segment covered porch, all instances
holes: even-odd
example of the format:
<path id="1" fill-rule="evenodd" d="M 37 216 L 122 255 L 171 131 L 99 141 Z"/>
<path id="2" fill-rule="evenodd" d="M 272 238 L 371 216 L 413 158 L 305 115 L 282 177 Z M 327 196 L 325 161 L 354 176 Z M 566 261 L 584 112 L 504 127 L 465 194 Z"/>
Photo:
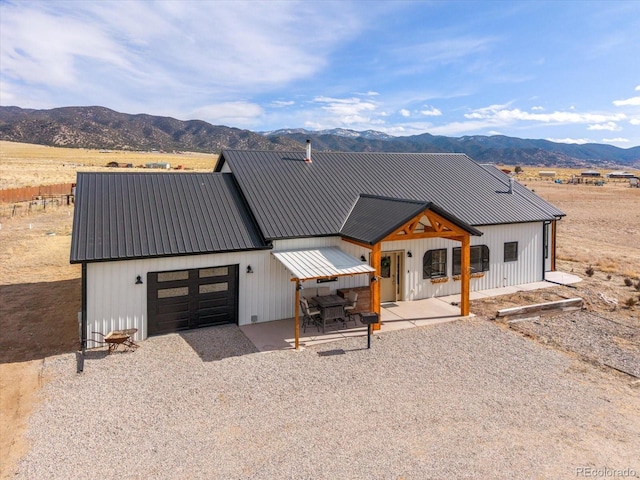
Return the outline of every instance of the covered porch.
<path id="1" fill-rule="evenodd" d="M 289 335 L 293 332 L 293 347 L 298 349 L 301 341 L 300 332 L 302 315 L 300 303 L 303 293 L 303 282 L 311 280 L 322 281 L 347 276 L 366 275 L 369 281 L 371 292 L 375 290 L 375 283 L 372 276 L 377 270 L 346 253 L 337 247 L 323 247 L 318 248 L 275 251 L 271 253 L 291 274 L 290 280 L 295 287 L 293 324 L 289 326 L 289 319 L 266 323 L 273 325 L 287 324 Z M 310 331 L 317 327 L 312 325 L 306 328 Z"/>
<path id="2" fill-rule="evenodd" d="M 460 307 L 453 305 L 444 299 L 436 298 L 430 298 L 421 300 L 384 303 L 380 305 L 381 326 L 376 334 L 458 320 L 466 317 L 460 315 Z M 239 326 L 241 330 L 261 352 L 296 348 L 295 325 L 295 318 L 279 320 L 249 325 Z M 347 328 L 342 328 L 342 323 L 338 322 L 335 327 L 328 329 L 323 333 L 312 326 L 307 328 L 306 333 L 299 332 L 298 346 L 302 348 L 315 345 L 332 342 L 351 337 L 363 337 L 363 348 L 366 348 L 367 327 L 356 320 L 356 326 L 353 322 L 347 323 Z"/>
<path id="3" fill-rule="evenodd" d="M 381 304 L 381 328 L 374 333 L 377 335 L 392 331 L 433 325 L 446 322 L 456 321 L 469 317 L 461 315 L 460 308 L 461 294 L 410 301 L 401 301 Z M 238 327 L 261 352 L 295 348 L 295 339 L 293 333 L 294 318 L 242 326 Z M 547 274 L 547 280 L 507 287 L 471 292 L 469 296 L 472 300 L 548 288 L 558 285 L 570 285 L 581 281 L 580 277 L 569 273 L 558 272 L 552 275 Z M 336 328 L 323 334 L 312 328 L 308 329 L 306 334 L 302 334 L 299 339 L 299 344 L 302 348 L 336 341 L 351 337 L 363 337 L 363 348 L 366 348 L 367 327 L 359 322 L 355 326 L 351 322 L 346 329 Z M 475 316 L 472 312 L 468 316 Z"/>

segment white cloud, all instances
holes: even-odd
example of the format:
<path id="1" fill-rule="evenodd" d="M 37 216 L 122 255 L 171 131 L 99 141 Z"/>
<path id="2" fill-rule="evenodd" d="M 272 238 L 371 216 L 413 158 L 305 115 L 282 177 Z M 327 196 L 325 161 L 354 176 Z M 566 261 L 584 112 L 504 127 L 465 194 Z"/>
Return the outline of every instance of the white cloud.
<path id="1" fill-rule="evenodd" d="M 442 113 L 439 109 L 425 105 L 426 110 L 422 110 L 419 112 L 423 115 L 428 116 L 440 116 L 443 114 Z"/>
<path id="2" fill-rule="evenodd" d="M 633 118 L 629 120 L 629 123 L 633 125 L 640 125 L 640 118 Z"/>
<path id="3" fill-rule="evenodd" d="M 405 109 L 401 109 L 400 111 L 399 109 L 399 114 L 404 117 L 409 117 L 411 114 L 409 110 Z"/>
<path id="4" fill-rule="evenodd" d="M 466 37 L 452 37 L 441 40 L 414 44 L 410 46 L 399 48 L 393 50 L 393 56 L 404 64 L 417 65 L 428 66 L 436 63 L 447 64 L 488 50 L 491 46 L 497 42 L 497 38 L 493 37 L 476 37 L 468 36 Z"/>
<path id="5" fill-rule="evenodd" d="M 206 105 L 195 110 L 190 113 L 190 118 L 196 118 L 201 119 L 213 124 L 236 125 L 244 127 L 250 126 L 256 123 L 256 120 L 264 114 L 263 108 L 254 103 L 238 101 L 239 102 L 228 102 Z"/>
<path id="6" fill-rule="evenodd" d="M 359 34 L 366 22 L 366 15 L 353 15 L 354 6 L 328 2 L 321 5 L 303 1 L 267 2 L 220 1 L 212 2 L 158 2 L 128 1 L 124 2 L 19 2 L 2 5 L 0 51 L 3 79 L 23 90 L 40 91 L 42 97 L 69 104 L 104 104 L 116 109 L 117 103 L 141 105 L 149 111 L 161 108 L 191 108 L 212 98 L 223 102 L 253 96 L 308 78 L 325 68 L 328 55 L 350 38 Z"/>
<path id="7" fill-rule="evenodd" d="M 616 106 L 640 106 L 640 96 L 636 97 L 632 97 L 627 99 L 621 100 L 616 100 L 612 102 Z"/>
<path id="8" fill-rule="evenodd" d="M 2 39 L 0 50 L 0 56 L 4 75 L 10 79 L 37 85 L 44 82 L 48 85 L 60 87 L 69 87 L 74 85 L 80 74 L 79 62 L 95 62 L 103 68 L 107 67 L 131 74 L 134 70 L 130 55 L 124 48 L 111 38 L 102 25 L 85 22 L 80 18 L 65 16 L 58 16 L 31 7 L 30 3 L 28 8 L 20 8 L 16 5 L 3 5 Z"/>
<path id="9" fill-rule="evenodd" d="M 478 109 L 469 114 L 464 114 L 465 118 L 474 119 L 481 119 L 494 121 L 500 124 L 506 124 L 517 121 L 530 121 L 546 123 L 566 124 L 599 123 L 623 120 L 627 118 L 625 114 L 619 113 L 614 114 L 588 113 L 579 113 L 558 111 L 551 113 L 532 113 L 523 111 L 519 109 L 504 109 L 499 105 L 493 105 L 485 108 Z"/>
<path id="10" fill-rule="evenodd" d="M 640 91 L 640 85 L 639 85 L 635 87 L 635 91 Z"/>
<path id="11" fill-rule="evenodd" d="M 591 130 L 601 130 L 618 131 L 623 129 L 614 122 L 607 122 L 603 124 L 597 124 L 591 125 L 586 129 Z"/>
<path id="12" fill-rule="evenodd" d="M 291 106 L 295 104 L 295 102 L 293 101 L 282 101 L 276 100 L 271 103 L 271 105 L 274 107 L 282 107 Z"/>
<path id="13" fill-rule="evenodd" d="M 559 138 L 547 138 L 546 140 L 553 142 L 559 143 L 576 144 L 581 144 L 592 143 L 594 142 L 588 139 L 587 139 Z"/>
<path id="14" fill-rule="evenodd" d="M 530 109 L 533 111 L 544 111 L 544 107 L 540 106 L 535 106 Z"/>
<path id="15" fill-rule="evenodd" d="M 471 119 L 475 119 L 488 118 L 498 111 L 504 110 L 510 104 L 508 103 L 506 104 L 496 104 L 481 108 L 475 109 L 472 113 L 463 115 L 467 118 Z"/>
<path id="16" fill-rule="evenodd" d="M 609 138 L 611 139 L 603 138 L 602 141 L 604 143 L 629 143 L 630 141 L 631 140 L 624 138 L 619 137 L 615 138 Z"/>
<path id="17" fill-rule="evenodd" d="M 333 124 L 352 126 L 358 124 L 371 124 L 376 120 L 366 113 L 373 112 L 377 109 L 376 104 L 370 101 L 364 101 L 359 98 L 354 97 L 350 98 L 336 98 L 320 96 L 313 99 L 313 102 L 321 105 L 321 109 L 333 117 Z M 327 123 L 328 119 L 324 119 L 323 123 Z"/>

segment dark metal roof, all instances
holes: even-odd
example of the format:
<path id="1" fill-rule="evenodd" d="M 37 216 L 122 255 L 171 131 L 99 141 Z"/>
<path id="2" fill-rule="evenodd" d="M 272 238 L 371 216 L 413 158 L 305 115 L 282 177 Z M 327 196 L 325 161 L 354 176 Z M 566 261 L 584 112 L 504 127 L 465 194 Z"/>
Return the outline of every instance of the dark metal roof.
<path id="1" fill-rule="evenodd" d="M 71 252 L 71 263 L 196 254 L 268 248 L 260 234 L 231 174 L 213 173 L 96 173 L 80 172 L 77 177 L 76 197 Z"/>
<path id="2" fill-rule="evenodd" d="M 340 231 L 343 237 L 373 245 L 390 234 L 410 220 L 428 209 L 436 211 L 437 207 L 430 203 L 412 200 L 400 199 L 368 195 L 360 195 Z M 448 217 L 445 211 L 443 216 L 474 235 L 482 234 L 476 230 L 455 218 Z"/>
<path id="3" fill-rule="evenodd" d="M 532 191 L 515 181 L 514 185 L 514 189 L 517 193 L 534 206 L 544 212 L 556 217 L 564 217 L 566 214 L 548 202 L 537 195 Z M 509 182 L 510 177 L 497 167 L 493 165 L 482 164 L 481 166 L 492 175 L 504 182 Z"/>
<path id="4" fill-rule="evenodd" d="M 413 200 L 437 205 L 444 212 L 469 225 L 485 225 L 552 220 L 563 213 L 521 185 L 515 184 L 513 193 L 509 193 L 509 178 L 497 176 L 463 154 L 439 154 L 347 153 L 312 152 L 312 163 L 304 162 L 305 152 L 290 152 L 223 150 L 217 169 L 227 164 L 234 175 L 266 239 L 335 235 L 339 233 L 360 194 Z"/>

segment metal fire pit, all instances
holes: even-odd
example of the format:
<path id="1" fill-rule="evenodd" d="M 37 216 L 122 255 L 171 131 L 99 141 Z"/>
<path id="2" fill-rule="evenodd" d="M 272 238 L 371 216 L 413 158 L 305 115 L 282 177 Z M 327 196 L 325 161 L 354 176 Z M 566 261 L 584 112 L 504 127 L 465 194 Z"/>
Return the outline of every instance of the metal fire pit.
<path id="1" fill-rule="evenodd" d="M 379 322 L 379 314 L 373 312 L 360 313 L 360 320 L 363 324 L 367 325 L 367 348 L 370 349 L 371 343 L 372 325 Z"/>

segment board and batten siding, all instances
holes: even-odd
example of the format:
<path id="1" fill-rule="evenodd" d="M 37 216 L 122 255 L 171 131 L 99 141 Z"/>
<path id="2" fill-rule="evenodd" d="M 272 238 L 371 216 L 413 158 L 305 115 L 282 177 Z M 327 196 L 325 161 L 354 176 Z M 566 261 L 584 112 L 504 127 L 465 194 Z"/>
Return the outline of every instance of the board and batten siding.
<path id="1" fill-rule="evenodd" d="M 251 315 L 258 315 L 258 321 L 266 321 L 278 318 L 278 309 L 274 308 L 266 313 L 263 304 L 265 299 L 271 292 L 274 282 L 270 250 L 172 257 L 92 263 L 87 264 L 87 333 L 89 339 L 100 340 L 100 336 L 90 333 L 96 331 L 105 334 L 110 331 L 137 327 L 136 341 L 147 338 L 147 273 L 232 265 L 239 265 L 239 293 L 238 320 L 240 325 L 251 323 Z M 138 274 L 144 283 L 140 285 L 135 284 Z M 250 264 L 254 273 L 245 273 Z"/>
<path id="2" fill-rule="evenodd" d="M 470 285 L 471 292 L 539 281 L 543 279 L 542 248 L 542 238 L 543 228 L 541 222 L 529 223 L 477 227 L 484 235 L 471 237 L 471 245 L 487 245 L 490 253 L 490 268 L 481 278 L 471 278 Z M 453 279 L 452 249 L 461 246 L 460 242 L 438 238 L 434 239 L 383 242 L 382 251 L 412 251 L 412 258 L 404 257 L 404 284 L 402 300 L 414 300 L 456 294 L 460 294 L 460 281 Z M 424 254 L 429 250 L 447 248 L 447 281 L 443 283 L 432 283 L 430 279 L 422 279 Z M 518 242 L 518 261 L 503 262 L 504 242 Z"/>
<path id="3" fill-rule="evenodd" d="M 271 250 L 256 251 L 240 252 L 91 263 L 87 264 L 87 330 L 89 339 L 100 340 L 100 336 L 90 333 L 95 331 L 105 334 L 113 330 L 137 328 L 136 340 L 147 339 L 147 273 L 232 265 L 239 265 L 239 290 L 238 321 L 239 325 L 251 324 L 252 315 L 257 317 L 257 323 L 294 317 L 295 283 L 291 281 L 291 273 L 271 254 Z M 273 250 L 282 250 L 337 246 L 357 258 L 364 254 L 368 260 L 368 250 L 342 241 L 339 237 L 326 237 L 275 241 Z M 329 286 L 332 291 L 342 288 L 350 288 L 368 285 L 368 275 L 339 277 L 337 282 L 318 284 L 314 279 L 302 283 L 306 287 Z M 134 284 L 138 275 L 143 279 L 143 285 Z M 254 273 L 245 273 L 250 264 Z"/>
<path id="4" fill-rule="evenodd" d="M 272 250 L 253 251 L 92 263 L 87 264 L 87 331 L 89 339 L 100 340 L 100 336 L 90 333 L 94 331 L 105 334 L 113 330 L 137 328 L 136 340 L 147 339 L 147 273 L 231 265 L 239 265 L 239 290 L 238 321 L 240 325 L 250 324 L 253 315 L 261 322 L 291 318 L 295 315 L 295 282 L 291 282 L 291 273 L 271 254 Z M 543 226 L 541 222 L 533 223 L 480 227 L 485 235 L 471 238 L 471 245 L 487 245 L 490 250 L 490 270 L 481 278 L 471 278 L 471 291 L 495 288 L 543 280 L 542 245 Z M 382 251 L 404 250 L 404 287 L 402 300 L 414 300 L 460 293 L 460 282 L 452 279 L 452 248 L 459 247 L 460 243 L 441 238 L 403 241 L 383 242 Z M 363 256 L 369 261 L 370 250 L 335 237 L 329 237 L 280 240 L 274 242 L 274 251 L 337 246 L 356 258 Z M 422 279 L 423 257 L 426 251 L 439 248 L 447 248 L 448 282 L 432 284 L 430 279 Z M 338 289 L 368 286 L 369 275 L 340 276 L 337 281 L 318 284 L 315 279 L 302 282 L 305 289 L 327 286 L 334 292 Z M 518 241 L 518 261 L 503 263 L 504 242 Z M 134 284 L 138 275 L 143 279 L 143 285 Z M 253 273 L 246 273 L 248 264 L 252 267 Z M 406 256 L 407 250 L 412 252 L 412 258 Z"/>

